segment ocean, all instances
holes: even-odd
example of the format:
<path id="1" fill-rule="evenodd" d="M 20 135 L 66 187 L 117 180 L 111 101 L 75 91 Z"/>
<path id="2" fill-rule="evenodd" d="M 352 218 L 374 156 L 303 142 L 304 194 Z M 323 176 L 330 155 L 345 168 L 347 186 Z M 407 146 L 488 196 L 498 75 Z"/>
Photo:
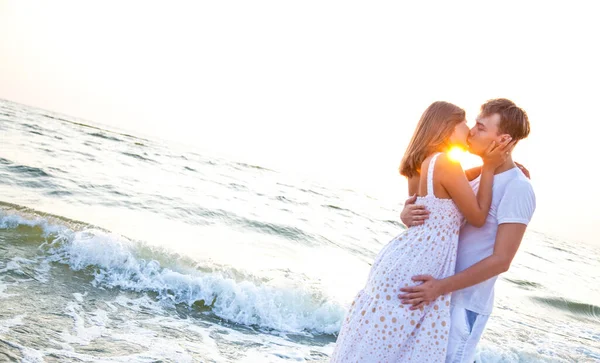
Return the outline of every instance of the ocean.
<path id="1" fill-rule="evenodd" d="M 345 188 L 252 164 L 175 143 L 114 130 L 83 120 L 0 99 L 0 361 L 39 362 L 327 362 L 346 311 L 355 293 L 364 285 L 371 262 L 381 247 L 404 229 L 398 219 L 403 200 L 384 198 L 353 188 Z M 600 247 L 556 238 L 530 228 L 510 270 L 497 281 L 495 309 L 478 351 L 477 362 L 600 362 Z"/>

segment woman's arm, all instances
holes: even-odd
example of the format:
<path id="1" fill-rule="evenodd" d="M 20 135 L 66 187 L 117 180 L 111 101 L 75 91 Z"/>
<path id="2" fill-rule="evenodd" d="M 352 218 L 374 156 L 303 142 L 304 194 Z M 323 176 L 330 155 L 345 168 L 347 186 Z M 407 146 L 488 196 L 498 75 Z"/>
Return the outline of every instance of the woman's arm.
<path id="1" fill-rule="evenodd" d="M 465 171 L 465 175 L 469 182 L 475 179 L 480 176 L 482 169 L 481 165 L 467 170 Z"/>
<path id="2" fill-rule="evenodd" d="M 474 193 L 460 164 L 450 160 L 445 155 L 439 158 L 440 162 L 438 168 L 441 179 L 442 185 L 448 193 L 468 222 L 476 227 L 480 227 L 484 225 L 491 205 L 492 197 L 492 186 L 494 173 L 496 166 L 488 164 L 482 167 L 482 173 L 477 196 Z"/>
<path id="3" fill-rule="evenodd" d="M 484 225 L 491 205 L 492 197 L 492 186 L 495 169 L 505 162 L 514 145 L 509 138 L 496 147 L 496 142 L 492 142 L 482 157 L 484 163 L 481 169 L 481 174 L 478 193 L 475 196 L 464 172 L 459 163 L 452 161 L 445 156 L 442 158 L 441 169 L 444 174 L 441 179 L 442 185 L 446 190 L 468 222 L 476 227 L 480 227 Z"/>
<path id="4" fill-rule="evenodd" d="M 418 175 L 410 178 L 408 178 L 408 195 L 410 196 L 417 195 L 418 193 L 419 186 L 420 180 L 420 175 Z"/>

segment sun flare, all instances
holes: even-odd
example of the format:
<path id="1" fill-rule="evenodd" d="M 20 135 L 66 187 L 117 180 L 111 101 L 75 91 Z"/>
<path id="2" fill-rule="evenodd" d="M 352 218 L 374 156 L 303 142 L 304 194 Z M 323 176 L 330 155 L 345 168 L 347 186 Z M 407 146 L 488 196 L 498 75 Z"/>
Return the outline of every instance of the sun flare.
<path id="1" fill-rule="evenodd" d="M 465 161 L 466 151 L 462 148 L 458 146 L 453 146 L 448 152 L 448 157 L 453 161 L 461 163 Z"/>

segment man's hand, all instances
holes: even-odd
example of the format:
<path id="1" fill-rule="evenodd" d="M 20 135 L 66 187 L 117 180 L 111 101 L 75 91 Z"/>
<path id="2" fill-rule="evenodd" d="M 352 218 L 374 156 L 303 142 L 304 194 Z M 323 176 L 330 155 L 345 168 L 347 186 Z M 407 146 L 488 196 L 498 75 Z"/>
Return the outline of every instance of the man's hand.
<path id="1" fill-rule="evenodd" d="M 443 295 L 443 289 L 440 281 L 429 275 L 417 275 L 412 278 L 413 281 L 423 283 L 417 286 L 401 288 L 400 291 L 405 294 L 398 294 L 398 298 L 402 300 L 402 304 L 407 305 L 412 305 L 409 310 L 416 310 L 420 309 L 434 301 L 440 296 Z"/>
<path id="2" fill-rule="evenodd" d="M 401 221 L 408 227 L 416 226 L 424 224 L 424 221 L 429 218 L 429 212 L 425 206 L 415 204 L 417 198 L 416 194 L 406 200 L 404 204 L 404 208 L 401 213 L 400 216 Z"/>
<path id="3" fill-rule="evenodd" d="M 513 139 L 509 137 L 499 143 L 492 141 L 484 153 L 481 157 L 484 163 L 483 167 L 489 167 L 495 170 L 502 165 L 506 161 L 513 149 L 517 142 L 510 141 Z"/>
<path id="4" fill-rule="evenodd" d="M 404 293 L 397 295 L 403 304 L 412 305 L 409 310 L 418 310 L 429 304 L 441 295 L 443 295 L 475 285 L 507 271 L 519 247 L 527 226 L 519 223 L 504 223 L 499 225 L 494 246 L 494 250 L 492 255 L 480 261 L 468 268 L 451 276 L 438 280 L 428 275 L 419 275 L 412 278 L 413 281 L 422 281 L 423 283 L 417 286 L 401 288 L 400 291 Z"/>
<path id="5" fill-rule="evenodd" d="M 525 168 L 522 164 L 515 162 L 515 163 L 517 166 L 523 173 L 528 179 L 532 179 L 530 177 L 530 174 L 527 168 Z"/>

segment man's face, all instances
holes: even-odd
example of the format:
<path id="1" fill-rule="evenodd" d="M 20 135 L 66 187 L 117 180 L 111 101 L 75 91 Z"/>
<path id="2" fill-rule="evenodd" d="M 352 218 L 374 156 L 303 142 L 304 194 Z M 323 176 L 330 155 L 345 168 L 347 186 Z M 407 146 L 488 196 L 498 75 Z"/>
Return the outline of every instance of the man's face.
<path id="1" fill-rule="evenodd" d="M 469 146 L 469 152 L 470 152 L 476 155 L 482 156 L 491 143 L 493 141 L 500 142 L 505 135 L 499 135 L 498 128 L 500 120 L 500 114 L 493 114 L 485 117 L 480 115 L 477 117 L 475 126 L 471 128 L 467 142 Z"/>

